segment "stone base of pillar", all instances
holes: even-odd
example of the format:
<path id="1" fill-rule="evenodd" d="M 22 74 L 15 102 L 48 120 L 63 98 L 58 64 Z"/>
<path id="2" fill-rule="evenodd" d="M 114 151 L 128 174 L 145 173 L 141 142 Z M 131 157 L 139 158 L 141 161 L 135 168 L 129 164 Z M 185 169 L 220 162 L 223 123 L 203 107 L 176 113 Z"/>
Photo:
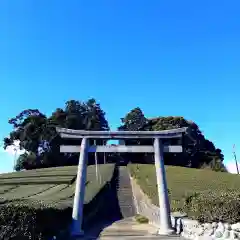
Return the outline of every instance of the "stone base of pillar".
<path id="1" fill-rule="evenodd" d="M 176 234 L 175 230 L 170 228 L 171 229 L 158 229 L 157 234 L 160 235 L 172 235 Z"/>

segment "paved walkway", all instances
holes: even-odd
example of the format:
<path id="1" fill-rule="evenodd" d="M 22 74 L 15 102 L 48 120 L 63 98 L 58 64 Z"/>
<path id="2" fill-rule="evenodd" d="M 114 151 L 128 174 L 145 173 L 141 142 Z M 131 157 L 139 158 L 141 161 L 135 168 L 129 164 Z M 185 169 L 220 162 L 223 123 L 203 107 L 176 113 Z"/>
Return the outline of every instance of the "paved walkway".
<path id="1" fill-rule="evenodd" d="M 108 226 L 106 226 L 102 228 L 103 230 L 99 232 L 99 229 L 96 225 L 95 229 L 91 229 L 87 234 L 86 232 L 84 239 L 95 240 L 93 239 L 105 240 L 124 239 L 129 240 L 146 239 L 144 240 L 150 239 L 171 240 L 177 240 L 184 239 L 179 236 L 160 236 L 156 234 L 158 229 L 151 225 L 147 224 L 140 224 L 135 221 L 134 217 L 130 217 L 116 222 Z"/>

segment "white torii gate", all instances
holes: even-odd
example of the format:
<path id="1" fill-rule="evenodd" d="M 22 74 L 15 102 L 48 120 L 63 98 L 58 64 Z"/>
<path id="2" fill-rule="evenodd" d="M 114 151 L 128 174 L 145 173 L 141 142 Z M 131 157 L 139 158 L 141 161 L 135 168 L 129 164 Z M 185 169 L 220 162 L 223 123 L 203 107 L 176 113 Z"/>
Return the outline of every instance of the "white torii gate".
<path id="1" fill-rule="evenodd" d="M 164 163 L 163 156 L 163 152 L 182 152 L 182 146 L 163 146 L 161 139 L 172 138 L 182 138 L 183 134 L 187 133 L 187 128 L 183 128 L 159 131 L 117 131 L 113 132 L 109 131 L 94 131 L 76 130 L 61 128 L 57 128 L 57 131 L 63 139 L 82 139 L 81 146 L 74 146 L 64 145 L 60 146 L 60 152 L 80 152 L 79 163 L 77 173 L 75 193 L 73 207 L 71 236 L 82 236 L 84 233 L 82 229 L 83 212 L 85 189 L 87 166 L 88 152 L 122 152 L 154 153 L 158 192 L 160 211 L 159 234 L 166 235 L 173 233 L 173 230 L 171 226 L 170 209 Z M 141 139 L 154 139 L 154 146 L 131 146 L 119 145 L 115 146 L 109 145 L 96 146 L 96 145 L 89 146 L 89 139 Z"/>

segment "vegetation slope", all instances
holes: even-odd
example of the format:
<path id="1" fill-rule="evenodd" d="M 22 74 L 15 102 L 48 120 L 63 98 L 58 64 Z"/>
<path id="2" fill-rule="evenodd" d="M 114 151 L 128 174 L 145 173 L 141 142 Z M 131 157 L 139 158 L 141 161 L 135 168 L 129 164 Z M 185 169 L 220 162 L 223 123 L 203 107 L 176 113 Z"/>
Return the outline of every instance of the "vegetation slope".
<path id="1" fill-rule="evenodd" d="M 24 171 L 16 173 L 0 174 L 0 239 L 48 239 L 53 236 L 59 234 L 60 230 L 66 229 L 69 225 L 71 221 L 71 217 L 74 193 L 75 193 L 75 183 L 77 166 L 72 166 L 68 167 L 62 167 Z M 86 218 L 95 210 L 91 204 L 94 200 L 96 196 L 105 186 L 107 182 L 110 182 L 114 169 L 114 164 L 99 165 L 99 175 L 97 180 L 94 166 L 88 166 L 87 173 L 84 214 Z M 97 207 L 95 201 L 93 206 Z"/>
<path id="2" fill-rule="evenodd" d="M 173 166 L 166 166 L 166 173 L 170 202 L 172 211 L 181 211 L 187 213 L 189 217 L 204 222 L 222 221 L 230 223 L 235 223 L 240 221 L 240 176 L 221 172 L 214 172 L 210 170 L 196 169 Z M 159 205 L 157 187 L 155 165 L 147 164 L 129 164 L 129 169 L 131 174 L 137 181 L 144 193 L 151 199 L 153 204 Z"/>

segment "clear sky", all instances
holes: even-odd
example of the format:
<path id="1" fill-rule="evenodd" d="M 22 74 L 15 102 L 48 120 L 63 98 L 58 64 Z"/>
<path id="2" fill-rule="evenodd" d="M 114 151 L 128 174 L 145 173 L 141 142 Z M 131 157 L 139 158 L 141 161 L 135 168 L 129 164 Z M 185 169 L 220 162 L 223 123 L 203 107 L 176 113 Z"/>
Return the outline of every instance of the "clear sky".
<path id="1" fill-rule="evenodd" d="M 7 122 L 9 118 L 28 108 L 37 108 L 48 115 L 58 107 L 63 107 L 67 99 L 86 100 L 90 97 L 96 98 L 106 112 L 110 124 L 113 129 L 119 125 L 121 119 L 128 111 L 137 106 L 141 107 L 147 117 L 179 115 L 196 122 L 206 137 L 223 150 L 227 165 L 232 161 L 232 143 L 236 144 L 237 155 L 240 156 L 240 144 L 239 131 L 240 113 L 239 109 L 240 95 L 240 35 L 239 0 L 228 1 L 218 0 L 185 1 L 169 0 L 157 1 L 125 0 L 107 1 L 103 0 L 87 1 L 72 0 L 68 1 L 58 0 L 1 0 L 0 5 L 0 117 L 0 139 L 9 133 L 11 129 Z M 12 171 L 13 158 L 1 149 L 0 154 L 0 172 Z"/>

